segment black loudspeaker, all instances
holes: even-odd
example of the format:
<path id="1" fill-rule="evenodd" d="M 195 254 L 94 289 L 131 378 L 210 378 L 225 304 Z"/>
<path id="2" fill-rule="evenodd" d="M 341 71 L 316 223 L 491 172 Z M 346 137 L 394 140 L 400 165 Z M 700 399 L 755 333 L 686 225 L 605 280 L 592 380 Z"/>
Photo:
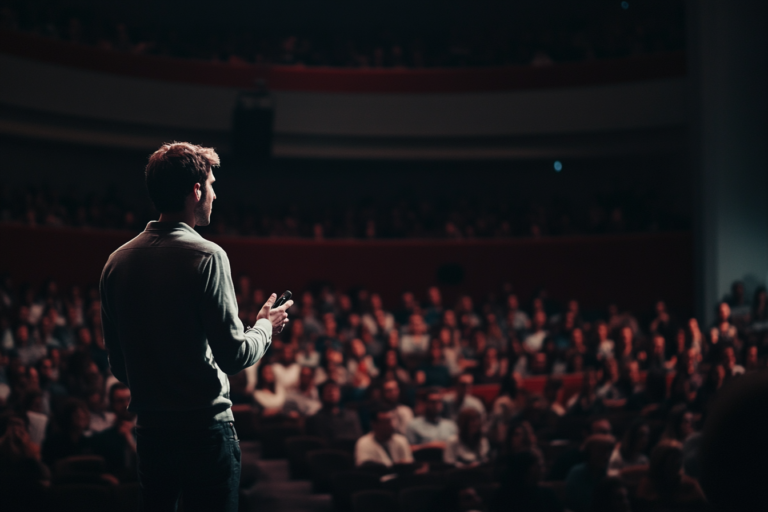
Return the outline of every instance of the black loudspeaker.
<path id="1" fill-rule="evenodd" d="M 233 115 L 232 142 L 233 155 L 238 162 L 246 164 L 264 162 L 270 160 L 272 153 L 272 146 L 274 115 L 274 103 L 266 88 L 261 85 L 255 91 L 241 92 L 238 97 Z"/>

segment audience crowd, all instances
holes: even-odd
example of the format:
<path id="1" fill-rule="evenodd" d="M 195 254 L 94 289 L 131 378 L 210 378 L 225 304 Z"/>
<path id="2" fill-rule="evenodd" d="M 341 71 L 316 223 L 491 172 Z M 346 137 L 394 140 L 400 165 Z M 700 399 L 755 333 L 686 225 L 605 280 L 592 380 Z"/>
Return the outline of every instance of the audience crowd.
<path id="1" fill-rule="evenodd" d="M 221 27 L 210 21 L 203 26 L 192 23 L 182 25 L 167 19 L 128 24 L 108 16 L 98 9 L 85 10 L 63 2 L 25 2 L 6 0 L 0 12 L 0 28 L 23 31 L 80 44 L 87 44 L 107 50 L 139 54 L 148 54 L 226 62 L 236 65 L 251 63 L 365 68 L 370 67 L 449 67 L 519 65 L 547 66 L 557 62 L 570 62 L 683 50 L 685 41 L 683 3 L 678 1 L 630 8 L 630 2 L 618 2 L 597 6 L 552 5 L 547 12 L 499 12 L 503 19 L 489 17 L 481 27 L 461 23 L 461 12 L 479 9 L 471 2 L 454 4 L 446 14 L 458 19 L 454 24 L 465 28 L 446 27 L 441 30 L 436 17 L 420 30 L 405 23 L 385 29 L 364 21 L 353 29 L 335 25 L 324 31 L 320 26 L 305 30 L 271 28 L 267 30 L 245 27 L 242 19 Z M 536 23 L 525 23 L 525 14 L 536 19 Z"/>
<path id="2" fill-rule="evenodd" d="M 661 508 L 695 510 L 706 502 L 698 482 L 700 431 L 714 397 L 738 375 L 765 369 L 768 352 L 768 295 L 759 287 L 750 303 L 739 281 L 728 298 L 717 306 L 717 321 L 702 326 L 696 318 L 679 318 L 660 300 L 646 319 L 610 305 L 602 312 L 583 311 L 576 299 L 560 307 L 542 291 L 524 302 L 508 284 L 498 300 L 477 304 L 467 295 L 448 305 L 437 286 L 427 290 L 425 298 L 405 291 L 399 305 L 385 305 L 378 294 L 360 288 L 346 294 L 328 286 L 297 294 L 289 329 L 275 337 L 266 357 L 257 365 L 230 378 L 234 412 L 289 431 L 309 434 L 354 453 L 354 465 L 382 475 L 426 475 L 452 468 L 481 471 L 501 486 L 486 497 L 458 481 L 451 507 L 460 509 L 609 511 Z M 38 499 L 48 485 L 84 477 L 67 462 L 80 455 L 100 456 L 104 467 L 89 483 L 107 486 L 136 480 L 134 416 L 127 408 L 131 391 L 110 374 L 101 327 L 98 289 L 76 286 L 64 291 L 51 279 L 40 288 L 14 285 L 7 275 L 0 284 L 0 499 Z M 244 275 L 234 279 L 243 324 L 252 325 L 267 296 Z M 529 385 L 537 375 L 546 382 L 541 390 Z M 581 376 L 575 393 L 563 383 Z"/>
<path id="3" fill-rule="evenodd" d="M 272 207 L 236 203 L 229 199 L 218 200 L 214 206 L 217 213 L 210 226 L 199 229 L 205 234 L 268 237 L 295 237 L 321 239 L 350 239 L 438 238 L 457 239 L 524 237 L 687 230 L 691 226 L 687 219 L 668 210 L 659 201 L 643 200 L 643 195 L 616 194 L 595 198 L 581 207 L 564 200 L 540 204 L 532 202 L 516 205 L 484 199 L 459 201 L 437 200 L 433 201 L 381 200 L 374 203 L 363 200 L 336 207 L 291 204 Z M 0 185 L 0 222 L 20 223 L 28 225 L 140 230 L 157 215 L 150 208 L 138 209 L 124 204 L 114 195 L 77 197 L 46 188 L 29 187 L 20 189 Z"/>

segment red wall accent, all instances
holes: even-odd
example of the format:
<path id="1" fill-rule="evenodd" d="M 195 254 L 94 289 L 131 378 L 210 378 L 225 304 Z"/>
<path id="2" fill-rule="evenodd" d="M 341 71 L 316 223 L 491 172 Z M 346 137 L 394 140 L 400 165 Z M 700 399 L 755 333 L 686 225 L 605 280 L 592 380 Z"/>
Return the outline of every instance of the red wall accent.
<path id="1" fill-rule="evenodd" d="M 645 234 L 501 240 L 451 241 L 447 240 L 347 241 L 326 241 L 221 237 L 211 238 L 228 252 L 234 275 L 243 272 L 250 274 L 255 286 L 279 293 L 287 288 L 296 292 L 313 282 L 328 281 L 343 289 L 360 284 L 381 293 L 387 307 L 395 308 L 401 291 L 409 288 L 422 298 L 427 287 L 437 283 L 437 269 L 444 264 L 458 264 L 464 268 L 465 277 L 462 285 L 442 286 L 447 299 L 452 300 L 459 292 L 468 292 L 481 299 L 505 282 L 512 282 L 521 297 L 526 298 L 539 286 L 545 286 L 554 299 L 578 298 L 585 307 L 603 307 L 616 300 L 620 307 L 644 313 L 657 298 L 665 298 L 673 309 L 689 311 L 693 306 L 692 236 L 688 233 Z M 6 224 L 0 226 L 0 272 L 10 272 L 16 282 L 37 282 L 52 276 L 64 285 L 96 283 L 108 255 L 134 235 L 128 232 L 36 227 Z"/>
<path id="2" fill-rule="evenodd" d="M 351 93 L 452 93 L 555 88 L 622 83 L 684 76 L 686 72 L 685 55 L 681 52 L 580 63 L 564 63 L 546 67 L 512 66 L 482 68 L 418 69 L 355 69 L 290 66 L 262 66 L 179 59 L 158 56 L 136 55 L 54 40 L 34 35 L 0 31 L 0 52 L 30 59 L 101 72 L 134 77 L 224 87 L 251 88 L 257 78 L 265 78 L 270 90 Z"/>

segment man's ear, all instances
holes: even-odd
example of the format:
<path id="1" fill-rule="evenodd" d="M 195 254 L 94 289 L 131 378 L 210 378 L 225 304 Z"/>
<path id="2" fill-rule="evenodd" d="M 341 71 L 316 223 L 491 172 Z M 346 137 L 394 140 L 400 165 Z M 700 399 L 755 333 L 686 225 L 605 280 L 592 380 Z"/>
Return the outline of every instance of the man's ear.
<path id="1" fill-rule="evenodd" d="M 194 186 L 194 193 L 197 201 L 198 199 L 198 202 L 201 198 L 201 187 L 199 183 L 196 183 Z"/>

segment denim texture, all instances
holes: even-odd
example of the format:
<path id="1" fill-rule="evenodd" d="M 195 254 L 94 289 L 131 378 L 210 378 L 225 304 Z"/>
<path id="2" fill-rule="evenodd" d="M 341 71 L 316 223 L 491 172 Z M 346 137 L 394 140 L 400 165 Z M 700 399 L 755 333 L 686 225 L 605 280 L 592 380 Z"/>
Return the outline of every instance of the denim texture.
<path id="1" fill-rule="evenodd" d="M 184 430 L 137 427 L 138 468 L 140 488 L 139 509 L 146 512 L 175 512 L 181 502 L 184 512 L 207 511 L 237 512 L 238 506 L 238 492 L 241 470 L 241 454 L 238 437 L 232 422 L 218 422 L 206 428 Z"/>

